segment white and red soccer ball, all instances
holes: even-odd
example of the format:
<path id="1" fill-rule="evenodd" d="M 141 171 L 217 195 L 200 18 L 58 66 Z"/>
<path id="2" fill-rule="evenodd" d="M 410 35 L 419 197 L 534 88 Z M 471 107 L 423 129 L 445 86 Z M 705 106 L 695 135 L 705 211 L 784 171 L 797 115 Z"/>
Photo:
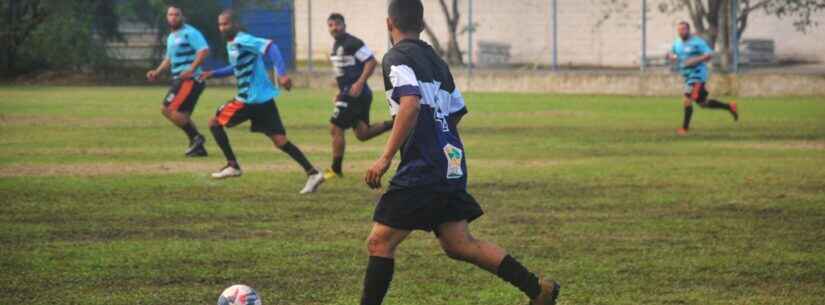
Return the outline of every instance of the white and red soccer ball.
<path id="1" fill-rule="evenodd" d="M 262 305 L 261 300 L 256 291 L 250 287 L 243 285 L 234 285 L 230 287 L 225 289 L 221 294 L 217 303 L 217 305 Z"/>

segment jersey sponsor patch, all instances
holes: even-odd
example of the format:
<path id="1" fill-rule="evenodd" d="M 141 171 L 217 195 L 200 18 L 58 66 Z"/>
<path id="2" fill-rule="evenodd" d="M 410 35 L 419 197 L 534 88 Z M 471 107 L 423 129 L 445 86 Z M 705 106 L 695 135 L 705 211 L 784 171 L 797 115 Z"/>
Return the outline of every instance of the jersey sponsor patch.
<path id="1" fill-rule="evenodd" d="M 447 164 L 446 179 L 458 179 L 463 178 L 464 174 L 461 166 L 463 158 L 463 151 L 457 147 L 453 146 L 454 145 L 447 143 L 443 148 L 444 153 L 447 158 Z"/>

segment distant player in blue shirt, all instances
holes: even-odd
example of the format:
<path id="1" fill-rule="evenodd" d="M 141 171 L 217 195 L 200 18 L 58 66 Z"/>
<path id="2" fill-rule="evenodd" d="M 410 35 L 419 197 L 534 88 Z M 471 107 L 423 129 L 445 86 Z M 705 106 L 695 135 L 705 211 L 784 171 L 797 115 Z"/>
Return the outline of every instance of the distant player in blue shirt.
<path id="1" fill-rule="evenodd" d="M 330 60 L 333 66 L 338 87 L 338 93 L 333 100 L 335 106 L 333 114 L 330 120 L 332 141 L 332 150 L 333 160 L 330 168 L 325 171 L 325 180 L 343 176 L 342 166 L 346 144 L 345 130 L 352 128 L 358 140 L 366 141 L 383 133 L 392 128 L 392 121 L 385 121 L 378 124 L 370 124 L 370 115 L 371 105 L 373 94 L 366 81 L 373 75 L 377 62 L 373 53 L 361 40 L 347 32 L 344 16 L 334 12 L 327 18 L 327 25 L 330 33 L 334 40 Z"/>
<path id="2" fill-rule="evenodd" d="M 678 24 L 677 29 L 679 36 L 674 43 L 671 50 L 667 55 L 668 60 L 677 65 L 685 83 L 684 88 L 684 115 L 683 126 L 677 130 L 677 134 L 684 135 L 688 132 L 693 110 L 692 104 L 695 102 L 703 108 L 720 109 L 729 111 L 735 120 L 738 120 L 738 113 L 736 101 L 729 104 L 713 99 L 707 99 L 709 94 L 707 90 L 706 83 L 708 79 L 708 69 L 707 64 L 712 58 L 713 52 L 706 42 L 698 36 L 691 34 L 690 24 L 683 21 Z"/>
<path id="3" fill-rule="evenodd" d="M 190 157 L 204 157 L 208 155 L 204 147 L 205 139 L 198 131 L 191 119 L 191 115 L 206 84 L 197 78 L 201 75 L 201 65 L 209 53 L 209 47 L 203 36 L 198 30 L 184 22 L 184 17 L 180 8 L 171 5 L 167 10 L 166 18 L 171 31 L 167 38 L 165 58 L 156 69 L 148 71 L 146 77 L 151 81 L 155 81 L 162 72 L 170 70 L 172 78 L 171 87 L 163 102 L 162 113 L 166 118 L 184 131 L 188 137 L 190 145 L 184 155 Z"/>
<path id="4" fill-rule="evenodd" d="M 251 121 L 251 131 L 263 133 L 280 149 L 302 166 L 308 176 L 308 180 L 300 193 L 303 194 L 315 192 L 324 179 L 322 174 L 310 163 L 300 149 L 288 140 L 275 101 L 279 94 L 279 89 L 274 85 L 265 66 L 264 58 L 268 58 L 273 64 L 279 86 L 287 90 L 291 90 L 292 82 L 286 75 L 286 69 L 278 47 L 270 40 L 257 37 L 240 31 L 236 17 L 230 9 L 219 15 L 219 30 L 227 41 L 227 49 L 230 65 L 224 68 L 204 73 L 203 78 L 235 76 L 237 83 L 237 95 L 230 101 L 219 108 L 216 114 L 209 122 L 210 129 L 227 160 L 227 165 L 211 176 L 217 179 L 241 176 L 242 171 L 231 147 L 224 127 L 233 127 L 246 121 Z"/>
<path id="5" fill-rule="evenodd" d="M 394 125 L 382 156 L 366 171 L 365 182 L 372 188 L 381 188 L 381 178 L 388 170 L 395 155 L 400 152 L 401 156 L 398 168 L 387 189 L 378 202 L 373 215 L 373 226 L 367 242 L 369 257 L 360 305 L 380 305 L 389 288 L 394 271 L 396 249 L 414 230 L 433 231 L 447 257 L 473 264 L 493 274 L 524 292 L 532 305 L 555 305 L 561 287 L 551 279 L 541 280 L 498 245 L 476 238 L 471 234 L 469 224 L 483 214 L 481 207 L 467 191 L 467 171 L 465 147 L 459 135 L 458 126 L 462 118 L 467 112 L 462 94 L 456 86 L 448 65 L 436 53 L 430 45 L 419 39 L 424 26 L 423 6 L 420 0 L 392 0 L 389 5 L 389 16 L 387 23 L 393 46 L 384 56 L 382 63 L 386 94 L 391 113 L 395 118 Z"/>

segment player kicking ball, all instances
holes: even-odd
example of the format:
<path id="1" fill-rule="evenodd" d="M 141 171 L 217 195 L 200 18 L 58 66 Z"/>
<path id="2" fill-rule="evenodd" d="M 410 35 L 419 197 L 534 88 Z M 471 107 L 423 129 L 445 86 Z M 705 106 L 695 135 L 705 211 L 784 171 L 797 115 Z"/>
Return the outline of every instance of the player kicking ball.
<path id="1" fill-rule="evenodd" d="M 166 42 L 167 46 L 165 58 L 156 69 L 148 71 L 146 76 L 149 81 L 155 81 L 161 73 L 169 69 L 173 78 L 171 87 L 163 102 L 161 112 L 168 120 L 183 130 L 189 139 L 189 147 L 184 154 L 188 157 L 204 157 L 208 154 L 204 147 L 205 139 L 199 132 L 191 119 L 191 115 L 206 84 L 199 79 L 202 71 L 200 66 L 209 54 L 208 44 L 201 33 L 193 27 L 184 23 L 184 17 L 181 9 L 170 5 L 167 10 L 166 16 L 170 32 Z"/>
<path id="2" fill-rule="evenodd" d="M 216 142 L 227 159 L 227 165 L 219 171 L 212 174 L 213 178 L 219 179 L 242 176 L 242 172 L 228 139 L 225 128 L 235 126 L 246 121 L 251 121 L 251 131 L 262 133 L 272 140 L 275 146 L 287 154 L 302 166 L 309 178 L 300 193 L 305 194 L 315 192 L 324 179 L 322 174 L 310 163 L 300 149 L 289 141 L 274 100 L 279 94 L 279 90 L 270 79 L 263 60 L 264 56 L 270 59 L 274 66 L 279 85 L 289 91 L 292 85 L 291 80 L 285 75 L 286 70 L 278 47 L 270 40 L 256 37 L 240 31 L 236 17 L 230 9 L 219 15 L 219 29 L 227 42 L 227 49 L 230 65 L 217 70 L 205 72 L 202 78 L 235 76 L 238 92 L 234 99 L 220 107 L 214 117 L 209 120 L 209 125 Z"/>
<path id="3" fill-rule="evenodd" d="M 683 126 L 676 131 L 680 135 L 687 135 L 693 111 L 693 102 L 697 103 L 700 107 L 705 108 L 726 110 L 730 112 L 736 122 L 739 119 L 738 111 L 736 101 L 729 104 L 713 99 L 708 99 L 709 92 L 707 91 L 706 84 L 709 74 L 707 64 L 712 58 L 712 51 L 708 45 L 702 38 L 691 34 L 690 24 L 682 20 L 677 26 L 677 31 L 679 36 L 674 43 L 671 50 L 667 55 L 667 59 L 677 64 L 681 75 L 683 76 L 685 82 L 683 106 L 684 104 L 684 115 Z"/>
<path id="4" fill-rule="evenodd" d="M 392 128 L 392 121 L 387 121 L 374 125 L 370 125 L 369 118 L 372 99 L 372 92 L 366 82 L 374 71 L 377 64 L 373 53 L 360 39 L 347 33 L 345 20 L 343 15 L 334 12 L 328 17 L 327 22 L 330 34 L 335 40 L 330 58 L 335 70 L 339 92 L 334 99 L 335 109 L 330 121 L 331 127 L 333 161 L 330 168 L 324 171 L 325 179 L 331 179 L 343 176 L 342 166 L 346 144 L 345 133 L 346 129 L 352 128 L 358 140 L 367 141 L 387 131 Z"/>
<path id="5" fill-rule="evenodd" d="M 462 95 L 456 87 L 448 66 L 420 36 L 423 26 L 423 7 L 420 0 L 392 0 L 390 4 L 387 25 L 394 46 L 385 55 L 382 62 L 383 74 L 391 113 L 396 119 L 383 154 L 367 171 L 364 181 L 373 189 L 381 187 L 381 177 L 386 173 L 396 153 L 400 150 L 401 160 L 398 169 L 387 190 L 379 200 L 373 216 L 373 226 L 367 242 L 369 257 L 360 305 L 380 305 L 389 288 L 394 272 L 396 249 L 413 230 L 433 231 L 445 253 L 451 258 L 473 264 L 496 275 L 519 289 L 529 297 L 531 304 L 555 304 L 561 287 L 551 279 L 541 280 L 498 245 L 475 238 L 470 232 L 469 223 L 484 214 L 479 204 L 466 190 L 467 170 L 463 144 L 457 130 L 459 122 L 466 111 Z"/>

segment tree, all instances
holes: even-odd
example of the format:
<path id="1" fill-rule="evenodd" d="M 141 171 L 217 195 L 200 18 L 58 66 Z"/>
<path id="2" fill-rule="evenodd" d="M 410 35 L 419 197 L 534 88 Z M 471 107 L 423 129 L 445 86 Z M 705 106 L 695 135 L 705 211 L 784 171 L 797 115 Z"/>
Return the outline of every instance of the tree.
<path id="1" fill-rule="evenodd" d="M 452 9 L 450 10 L 445 0 L 439 0 L 439 4 L 447 22 L 448 33 L 447 50 L 445 51 L 441 45 L 438 38 L 426 22 L 425 21 L 424 29 L 432 44 L 437 53 L 443 57 L 445 56 L 448 63 L 452 65 L 463 65 L 463 54 L 458 43 L 459 27 L 460 14 L 458 8 L 458 0 L 453 0 L 451 4 Z M 462 33 L 468 30 L 469 29 L 463 29 Z"/>
<path id="2" fill-rule="evenodd" d="M 84 63 L 96 64 L 102 62 L 106 58 L 101 45 L 105 41 L 121 39 L 120 34 L 117 30 L 118 18 L 114 11 L 114 0 L 83 0 L 71 1 L 49 0 L 0 0 L 0 6 L 5 14 L 0 15 L 0 23 L 7 25 L 2 33 L 0 46 L 5 52 L 3 59 L 6 73 L 13 74 L 39 67 L 78 68 Z"/>

